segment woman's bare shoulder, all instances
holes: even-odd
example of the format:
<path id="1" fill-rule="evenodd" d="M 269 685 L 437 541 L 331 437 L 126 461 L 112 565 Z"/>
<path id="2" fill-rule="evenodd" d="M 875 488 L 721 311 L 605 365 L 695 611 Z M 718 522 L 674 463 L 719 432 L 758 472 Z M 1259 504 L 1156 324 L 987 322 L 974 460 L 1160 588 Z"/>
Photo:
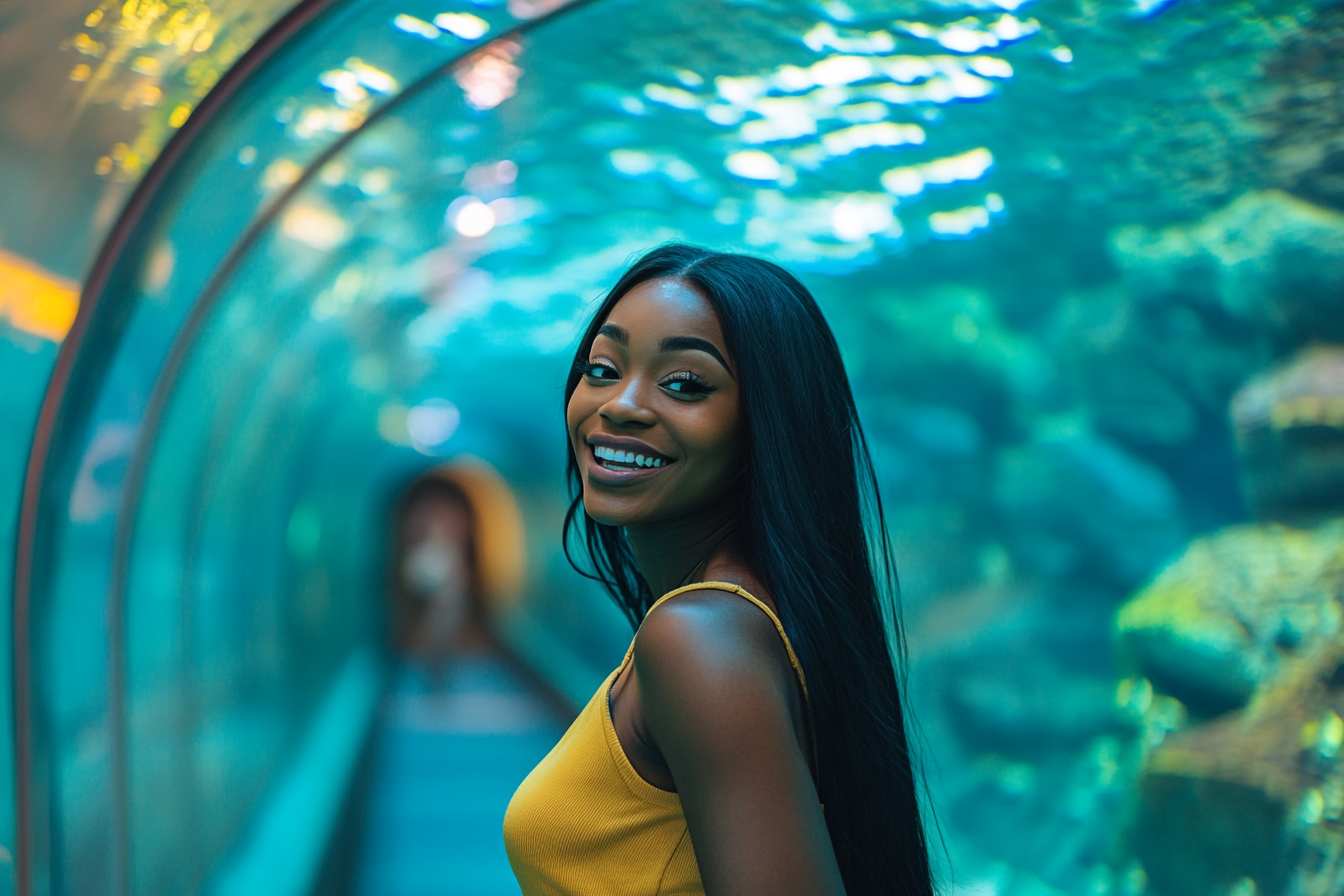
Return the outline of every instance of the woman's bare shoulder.
<path id="1" fill-rule="evenodd" d="M 706 588 L 687 591 L 656 607 L 645 619 L 635 640 L 634 661 L 643 691 L 662 694 L 691 710 L 702 699 L 715 701 L 723 712 L 734 712 L 739 698 L 758 704 L 764 694 L 781 709 L 787 710 L 793 673 L 773 621 L 758 606 L 736 594 L 719 589 Z"/>
<path id="2" fill-rule="evenodd" d="M 635 659 L 642 718 L 676 786 L 707 893 L 831 894 L 842 896 L 844 889 L 806 756 L 798 686 L 774 622 L 759 607 L 737 595 L 717 589 L 697 589 L 671 599 L 649 613 L 636 639 Z"/>

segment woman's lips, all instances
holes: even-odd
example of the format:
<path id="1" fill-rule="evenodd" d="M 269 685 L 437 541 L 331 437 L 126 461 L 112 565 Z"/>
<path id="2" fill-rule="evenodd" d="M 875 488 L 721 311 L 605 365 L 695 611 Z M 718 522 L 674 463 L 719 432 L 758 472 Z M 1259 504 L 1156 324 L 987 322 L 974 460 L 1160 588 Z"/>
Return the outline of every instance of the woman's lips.
<path id="1" fill-rule="evenodd" d="M 601 484 L 617 486 L 631 484 L 645 480 L 664 471 L 675 462 L 669 459 L 662 459 L 662 464 L 656 467 L 644 466 L 614 467 L 604 465 L 595 454 L 595 446 L 588 445 L 588 470 L 590 479 Z"/>

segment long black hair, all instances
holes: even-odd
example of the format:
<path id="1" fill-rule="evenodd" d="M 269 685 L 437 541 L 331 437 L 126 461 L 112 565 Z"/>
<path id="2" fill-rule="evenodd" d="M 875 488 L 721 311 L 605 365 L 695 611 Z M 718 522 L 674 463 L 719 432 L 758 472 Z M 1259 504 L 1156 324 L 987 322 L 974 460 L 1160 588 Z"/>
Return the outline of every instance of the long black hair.
<path id="1" fill-rule="evenodd" d="M 816 751 L 817 781 L 831 839 L 849 896 L 931 896 L 933 885 L 914 763 L 909 749 L 901 690 L 905 651 L 899 620 L 895 572 L 872 465 L 838 346 L 813 296 L 793 275 L 775 264 L 751 257 L 676 244 L 657 247 L 636 260 L 606 296 L 583 335 L 564 393 L 567 407 L 597 334 L 614 305 L 638 283 L 671 277 L 693 285 L 715 309 L 740 382 L 744 464 L 729 499 L 740 503 L 739 538 L 745 561 L 769 591 L 807 678 Z M 579 465 L 571 446 L 567 474 L 573 500 L 565 520 L 565 551 L 577 570 L 603 583 L 636 628 L 654 600 L 621 528 L 600 524 L 583 512 Z M 576 564 L 569 545 L 580 528 L 592 570 Z"/>

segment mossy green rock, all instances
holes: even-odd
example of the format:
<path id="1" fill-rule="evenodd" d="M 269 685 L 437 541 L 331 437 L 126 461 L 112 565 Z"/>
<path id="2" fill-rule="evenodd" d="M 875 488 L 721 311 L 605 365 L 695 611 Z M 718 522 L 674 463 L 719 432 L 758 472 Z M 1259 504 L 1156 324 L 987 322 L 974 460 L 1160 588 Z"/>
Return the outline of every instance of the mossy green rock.
<path id="1" fill-rule="evenodd" d="M 1235 526 L 1193 541 L 1181 556 L 1165 568 L 1118 612 L 1116 627 L 1121 650 L 1159 689 L 1181 700 L 1197 714 L 1211 715 L 1243 705 L 1256 691 L 1276 678 L 1285 659 L 1338 637 L 1341 625 L 1340 597 L 1344 594 L 1344 520 L 1309 530 L 1273 524 Z"/>
<path id="2" fill-rule="evenodd" d="M 1302 338 L 1344 338 L 1344 214 L 1312 204 L 1276 189 L 1249 193 L 1197 222 L 1156 229 L 1135 225 L 1120 228 L 1111 238 L 1111 250 L 1136 296 L 1152 299 L 1194 299 L 1220 304 L 1234 316 L 1271 326 Z"/>
<path id="3" fill-rule="evenodd" d="M 1143 754 L 1125 847 L 1145 871 L 1150 893 L 1172 896 L 1210 896 L 1235 892 L 1321 896 L 1337 893 L 1344 878 L 1344 634 L 1341 623 L 1344 594 L 1344 520 L 1337 519 L 1311 529 L 1270 523 L 1235 526 L 1196 540 L 1120 610 L 1116 620 L 1117 644 L 1135 674 L 1121 691 L 1137 699 Z M 1153 709 L 1161 705 L 1174 720 L 1163 725 Z M 1191 724 L 1185 724 L 1178 700 L 1190 709 Z"/>
<path id="4" fill-rule="evenodd" d="M 1149 754 L 1139 780 L 1131 845 L 1145 868 L 1153 890 L 1164 895 L 1230 893 L 1239 881 L 1252 880 L 1255 893 L 1324 896 L 1335 893 L 1344 857 L 1344 827 L 1341 823 L 1339 746 L 1344 730 L 1344 691 L 1340 686 L 1340 648 L 1333 644 L 1321 644 L 1309 656 L 1292 658 L 1272 685 L 1260 691 L 1245 708 L 1172 735 Z"/>

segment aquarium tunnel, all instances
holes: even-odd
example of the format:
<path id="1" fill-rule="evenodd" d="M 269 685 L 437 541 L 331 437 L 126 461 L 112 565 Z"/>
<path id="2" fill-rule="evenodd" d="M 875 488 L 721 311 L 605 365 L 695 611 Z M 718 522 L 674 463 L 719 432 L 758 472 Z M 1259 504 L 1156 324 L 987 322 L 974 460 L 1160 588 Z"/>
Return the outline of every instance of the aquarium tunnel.
<path id="1" fill-rule="evenodd" d="M 14 0 L 0 8 L 0 536 L 0 721 L 0 894 L 107 896 L 517 894 L 498 830 L 509 795 L 622 655 L 631 633 L 620 612 L 564 559 L 562 385 L 585 316 L 636 253 L 674 239 L 779 261 L 812 288 L 839 338 L 877 467 L 901 580 L 909 679 L 940 885 L 948 896 L 1327 896 L 1344 890 L 1344 5 L 1323 0 Z M 416 607 L 411 580 L 466 594 L 447 616 Z"/>

